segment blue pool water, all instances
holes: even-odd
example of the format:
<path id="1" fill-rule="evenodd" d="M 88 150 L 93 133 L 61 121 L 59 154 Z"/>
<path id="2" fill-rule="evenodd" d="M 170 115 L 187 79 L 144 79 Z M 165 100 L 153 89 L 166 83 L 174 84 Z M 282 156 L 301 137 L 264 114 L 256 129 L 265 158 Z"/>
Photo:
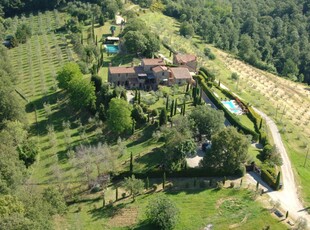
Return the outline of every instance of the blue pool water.
<path id="1" fill-rule="evenodd" d="M 235 105 L 233 102 L 234 101 L 222 101 L 222 102 L 226 108 L 230 110 L 230 112 L 237 114 L 241 112 L 242 112 L 242 111 L 240 107 Z"/>
<path id="2" fill-rule="evenodd" d="M 108 53 L 118 53 L 119 51 L 119 49 L 117 45 L 105 45 L 106 49 Z"/>

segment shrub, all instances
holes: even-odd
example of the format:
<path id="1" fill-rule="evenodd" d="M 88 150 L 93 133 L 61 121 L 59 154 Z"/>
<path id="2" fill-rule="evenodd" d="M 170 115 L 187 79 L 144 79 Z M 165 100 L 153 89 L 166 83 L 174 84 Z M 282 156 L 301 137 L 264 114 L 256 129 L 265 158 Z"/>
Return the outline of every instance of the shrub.
<path id="1" fill-rule="evenodd" d="M 161 195 L 150 201 L 148 205 L 146 215 L 150 222 L 158 227 L 157 229 L 162 229 L 164 230 L 173 229 L 176 224 L 178 220 L 179 212 L 178 208 L 176 206 L 170 199 L 163 195 Z"/>
<path id="2" fill-rule="evenodd" d="M 215 79 L 215 73 L 211 71 L 205 67 L 201 67 L 199 70 L 203 72 L 207 75 L 210 80 L 210 81 L 214 81 Z"/>
<path id="3" fill-rule="evenodd" d="M 122 193 L 122 198 L 125 198 L 126 197 L 126 193 L 124 193 L 126 192 Z"/>
<path id="4" fill-rule="evenodd" d="M 270 187 L 276 190 L 277 189 L 276 185 L 276 181 L 273 175 L 271 175 L 271 173 L 266 169 L 262 169 L 261 172 L 261 177 L 263 181 L 267 183 Z"/>
<path id="5" fill-rule="evenodd" d="M 216 185 L 216 189 L 221 190 L 223 187 L 224 186 L 222 182 L 220 181 L 218 181 Z"/>

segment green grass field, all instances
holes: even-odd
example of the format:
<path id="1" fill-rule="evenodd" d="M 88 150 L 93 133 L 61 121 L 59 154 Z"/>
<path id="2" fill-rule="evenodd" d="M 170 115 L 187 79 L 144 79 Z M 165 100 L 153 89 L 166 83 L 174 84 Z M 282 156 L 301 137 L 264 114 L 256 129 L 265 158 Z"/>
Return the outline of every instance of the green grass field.
<path id="1" fill-rule="evenodd" d="M 286 229 L 286 227 L 278 221 L 275 217 L 271 216 L 269 211 L 253 200 L 253 193 L 247 190 L 231 189 L 213 190 L 215 189 L 195 189 L 191 187 L 184 190 L 185 183 L 191 183 L 194 181 L 179 181 L 174 184 L 184 189 L 164 192 L 169 198 L 175 202 L 180 212 L 179 220 L 175 228 L 177 230 L 181 230 L 185 229 L 192 230 L 202 229 L 209 224 L 213 224 L 215 229 L 228 229 L 233 226 L 236 229 L 261 229 L 268 226 L 272 229 Z M 70 206 L 67 223 L 72 226 L 78 226 L 83 229 L 140 229 L 146 230 L 155 228 L 147 223 L 145 213 L 148 202 L 157 194 L 150 193 L 138 196 L 133 204 L 131 198 L 122 199 L 113 203 L 113 208 L 102 208 L 102 200 L 90 195 L 85 198 L 85 202 L 78 203 Z M 113 188 L 109 188 L 106 194 L 113 202 L 115 199 L 115 192 Z"/>

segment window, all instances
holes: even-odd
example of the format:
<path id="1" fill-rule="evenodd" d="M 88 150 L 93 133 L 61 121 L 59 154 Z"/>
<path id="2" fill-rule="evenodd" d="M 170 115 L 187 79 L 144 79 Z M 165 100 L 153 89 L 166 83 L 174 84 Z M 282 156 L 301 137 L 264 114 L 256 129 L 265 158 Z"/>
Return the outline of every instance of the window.
<path id="1" fill-rule="evenodd" d="M 120 74 L 118 74 L 118 77 L 120 77 Z"/>
<path id="2" fill-rule="evenodd" d="M 162 76 L 166 75 L 165 74 L 165 72 L 162 72 Z"/>

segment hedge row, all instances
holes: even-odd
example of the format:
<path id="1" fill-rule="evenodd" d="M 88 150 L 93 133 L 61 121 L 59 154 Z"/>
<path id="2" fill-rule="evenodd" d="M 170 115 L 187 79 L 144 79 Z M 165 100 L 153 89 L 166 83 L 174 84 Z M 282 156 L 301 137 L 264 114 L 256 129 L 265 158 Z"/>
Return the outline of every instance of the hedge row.
<path id="1" fill-rule="evenodd" d="M 215 74 L 211 71 L 205 67 L 200 67 L 200 69 L 199 70 L 205 73 L 206 76 L 212 81 L 216 80 L 215 79 Z"/>
<path id="2" fill-rule="evenodd" d="M 254 141 L 257 141 L 259 138 L 259 134 L 252 130 L 251 130 L 242 124 L 235 115 L 231 113 L 213 93 L 209 88 L 204 80 L 202 76 L 198 76 L 197 79 L 200 84 L 202 88 L 206 94 L 216 107 L 224 111 L 225 116 L 228 121 L 234 126 L 236 127 L 245 134 L 253 135 L 252 136 Z"/>
<path id="3" fill-rule="evenodd" d="M 204 72 L 200 70 L 199 69 L 198 74 L 202 76 L 207 83 L 209 80 L 206 74 L 204 73 L 206 72 Z"/>
<path id="4" fill-rule="evenodd" d="M 266 182 L 269 186 L 275 190 L 277 190 L 276 181 L 276 180 L 267 169 L 261 169 L 261 177 L 264 182 Z"/>
<path id="5" fill-rule="evenodd" d="M 208 177 L 223 176 L 227 176 L 226 174 L 219 172 L 215 172 L 202 168 L 187 168 L 187 169 L 180 171 L 166 172 L 166 176 L 168 177 L 175 178 L 184 178 L 203 177 Z M 164 171 L 162 170 L 152 170 L 142 173 L 132 173 L 134 174 L 136 178 L 143 179 L 148 178 L 146 177 L 153 178 L 162 178 Z M 121 180 L 132 175 L 129 171 L 125 171 L 127 172 L 122 172 L 116 175 L 112 175 L 112 180 L 115 181 Z M 235 176 L 244 176 L 240 174 L 241 170 L 237 170 L 235 174 Z"/>

